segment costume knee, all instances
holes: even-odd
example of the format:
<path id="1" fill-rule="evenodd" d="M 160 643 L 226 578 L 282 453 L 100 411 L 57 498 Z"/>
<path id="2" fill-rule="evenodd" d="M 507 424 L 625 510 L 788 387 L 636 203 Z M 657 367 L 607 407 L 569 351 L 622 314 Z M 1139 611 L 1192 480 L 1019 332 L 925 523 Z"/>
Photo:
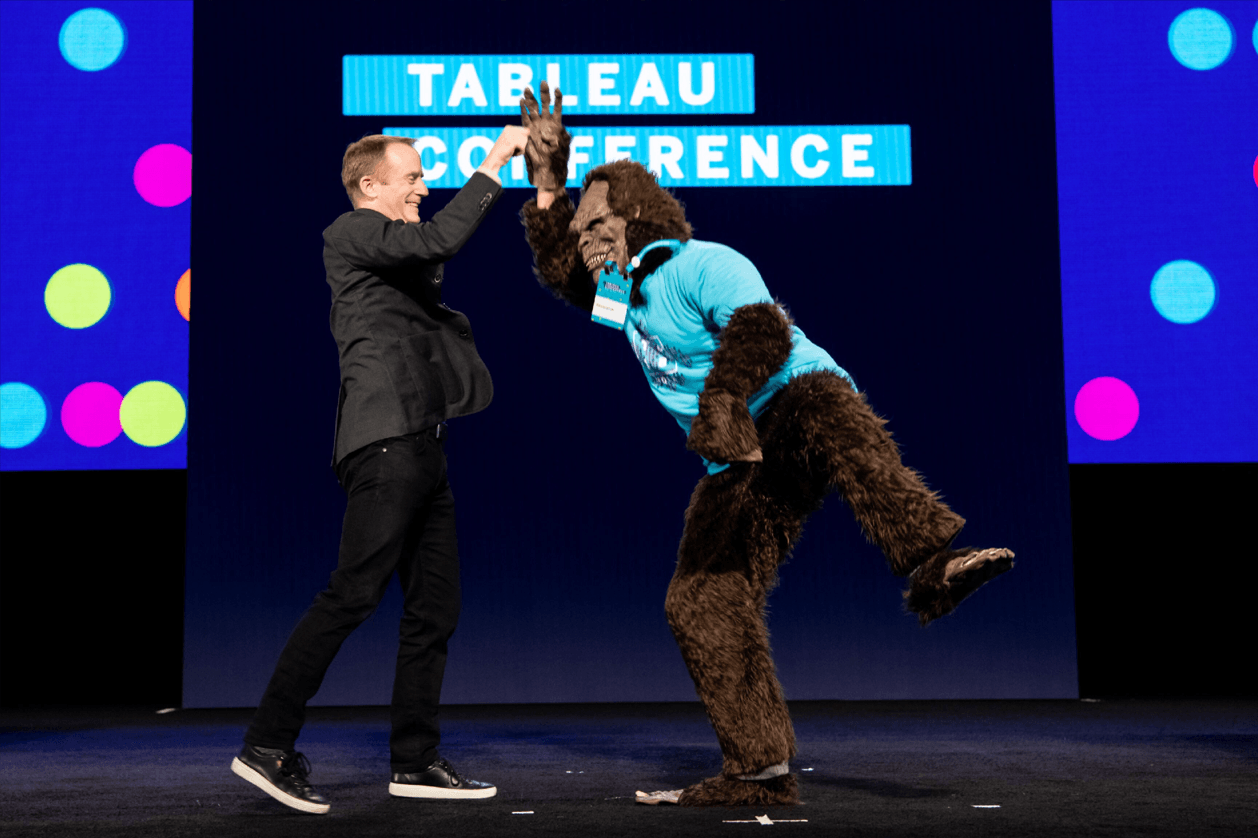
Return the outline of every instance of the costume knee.
<path id="1" fill-rule="evenodd" d="M 846 379 L 825 370 L 798 376 L 787 385 L 762 420 L 761 433 L 766 451 L 766 460 L 783 464 L 783 470 L 796 474 L 794 493 L 801 495 L 831 488 L 839 493 L 871 542 L 881 548 L 894 573 L 903 577 L 949 545 L 965 521 L 946 506 L 915 471 L 902 464 L 898 447 L 880 418 Z"/>

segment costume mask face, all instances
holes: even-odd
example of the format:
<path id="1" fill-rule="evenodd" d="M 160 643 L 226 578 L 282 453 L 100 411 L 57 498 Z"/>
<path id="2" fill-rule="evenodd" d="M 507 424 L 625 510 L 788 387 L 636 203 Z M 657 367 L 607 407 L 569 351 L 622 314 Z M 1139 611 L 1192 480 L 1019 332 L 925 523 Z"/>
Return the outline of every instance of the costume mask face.
<path id="1" fill-rule="evenodd" d="M 578 249 L 585 267 L 592 273 L 599 271 L 607 260 L 613 260 L 623 269 L 630 263 L 625 238 L 626 220 L 612 213 L 607 198 L 610 185 L 605 181 L 596 181 L 585 190 L 577 211 L 568 228 L 579 235 Z"/>

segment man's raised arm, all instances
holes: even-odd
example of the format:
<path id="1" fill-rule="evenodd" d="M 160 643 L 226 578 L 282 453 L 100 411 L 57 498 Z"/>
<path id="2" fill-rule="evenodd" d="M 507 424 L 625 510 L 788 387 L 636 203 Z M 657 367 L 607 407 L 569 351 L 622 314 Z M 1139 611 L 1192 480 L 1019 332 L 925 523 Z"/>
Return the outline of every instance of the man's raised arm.
<path id="1" fill-rule="evenodd" d="M 384 219 L 368 213 L 357 213 L 347 216 L 344 224 L 334 225 L 326 235 L 329 242 L 351 265 L 367 268 L 384 268 L 445 261 L 453 257 L 464 245 L 502 192 L 499 170 L 515 155 L 522 153 L 528 137 L 528 130 L 518 126 L 506 126 L 487 154 L 485 160 L 455 197 L 427 222 L 403 223 L 398 219 Z M 376 209 L 369 205 L 359 205 L 360 209 Z"/>

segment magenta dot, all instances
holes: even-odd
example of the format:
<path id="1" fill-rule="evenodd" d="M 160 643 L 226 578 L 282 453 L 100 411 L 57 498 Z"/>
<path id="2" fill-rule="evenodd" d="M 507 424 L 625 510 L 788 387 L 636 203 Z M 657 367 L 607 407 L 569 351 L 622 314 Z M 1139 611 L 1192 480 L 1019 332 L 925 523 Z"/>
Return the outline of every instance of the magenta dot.
<path id="1" fill-rule="evenodd" d="M 149 203 L 161 207 L 176 206 L 189 198 L 191 193 L 191 153 L 176 144 L 160 144 L 150 148 L 141 155 L 136 164 L 133 176 L 135 187 L 142 198 Z"/>
<path id="2" fill-rule="evenodd" d="M 1112 377 L 1097 377 L 1087 382 L 1077 393 L 1074 404 L 1074 414 L 1081 428 L 1090 436 L 1099 440 L 1110 441 L 1125 437 L 1135 426 L 1139 416 L 1139 402 L 1133 389 L 1122 380 Z"/>
<path id="3" fill-rule="evenodd" d="M 100 382 L 88 382 L 73 389 L 63 403 L 61 410 L 61 422 L 68 436 L 78 444 L 89 447 L 100 447 L 113 441 L 121 432 L 120 409 L 123 397 L 121 393 L 110 385 Z"/>

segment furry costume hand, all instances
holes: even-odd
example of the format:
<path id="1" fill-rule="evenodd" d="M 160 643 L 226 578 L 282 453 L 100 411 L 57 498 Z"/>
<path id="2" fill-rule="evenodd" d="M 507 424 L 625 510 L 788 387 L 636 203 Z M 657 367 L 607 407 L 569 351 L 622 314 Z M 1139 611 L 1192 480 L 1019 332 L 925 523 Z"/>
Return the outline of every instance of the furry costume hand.
<path id="1" fill-rule="evenodd" d="M 522 125 L 529 130 L 529 138 L 524 155 L 528 173 L 529 182 L 540 190 L 555 192 L 563 190 L 568 176 L 568 160 L 571 137 L 562 124 L 562 93 L 556 88 L 553 113 L 550 112 L 550 95 L 548 82 L 543 81 L 540 86 L 541 106 L 531 89 L 527 87 L 521 101 Z"/>
<path id="2" fill-rule="evenodd" d="M 759 443 L 758 433 L 748 409 L 745 397 L 741 398 L 723 389 L 708 387 L 699 395 L 699 414 L 692 422 L 687 447 L 710 461 L 722 464 L 733 462 L 761 462 L 763 458 Z"/>
<path id="3" fill-rule="evenodd" d="M 721 463 L 742 461 L 757 462 L 762 460 L 757 431 L 746 404 L 746 399 L 761 389 L 789 358 L 793 343 L 790 318 L 775 303 L 760 303 L 738 307 L 719 336 L 719 346 L 713 354 L 713 367 L 705 382 L 705 387 L 699 398 L 699 414 L 692 423 L 688 447 L 710 461 Z"/>

